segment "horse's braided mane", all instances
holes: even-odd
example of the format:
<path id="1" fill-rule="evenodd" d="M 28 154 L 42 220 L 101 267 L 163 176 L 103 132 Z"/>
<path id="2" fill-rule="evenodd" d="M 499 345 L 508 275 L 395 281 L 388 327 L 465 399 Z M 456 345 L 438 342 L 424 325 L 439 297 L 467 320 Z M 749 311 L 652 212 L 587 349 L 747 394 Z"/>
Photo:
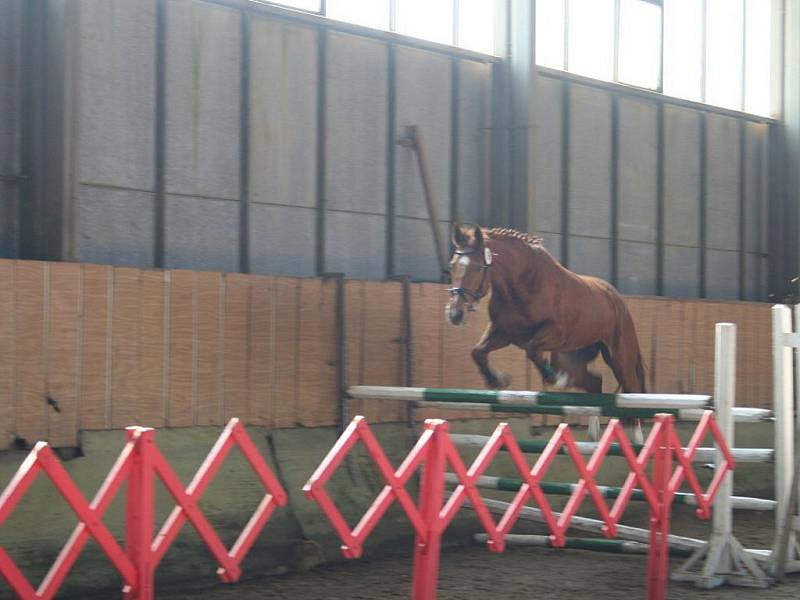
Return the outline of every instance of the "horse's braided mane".
<path id="1" fill-rule="evenodd" d="M 495 227 L 486 230 L 490 237 L 496 237 L 519 240 L 532 247 L 542 247 L 543 245 L 542 238 L 533 234 L 521 232 L 510 228 L 505 228 Z"/>

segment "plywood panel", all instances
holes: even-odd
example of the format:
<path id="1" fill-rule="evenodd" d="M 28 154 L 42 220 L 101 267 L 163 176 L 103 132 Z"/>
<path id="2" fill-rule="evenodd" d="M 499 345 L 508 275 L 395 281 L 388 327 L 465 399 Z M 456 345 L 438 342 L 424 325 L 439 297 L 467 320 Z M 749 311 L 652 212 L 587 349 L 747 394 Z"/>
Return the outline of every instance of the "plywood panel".
<path id="1" fill-rule="evenodd" d="M 337 369 L 336 316 L 336 280 L 301 279 L 301 297 L 299 321 L 299 353 L 297 370 L 299 374 L 298 403 L 298 422 L 304 426 L 329 426 L 338 423 L 338 408 L 340 401 L 338 396 Z"/>
<path id="2" fill-rule="evenodd" d="M 78 446 L 78 390 L 80 362 L 80 340 L 81 266 L 73 263 L 49 264 L 49 312 L 46 355 L 47 361 L 47 396 L 53 400 L 57 407 L 51 406 L 47 413 L 49 420 L 48 426 L 50 443 L 57 447 Z"/>
<path id="3" fill-rule="evenodd" d="M 160 428 L 165 425 L 168 352 L 169 331 L 168 292 L 169 272 L 148 270 L 141 273 L 141 307 L 139 328 L 140 332 L 140 394 L 137 413 L 141 424 Z"/>
<path id="4" fill-rule="evenodd" d="M 112 329 L 112 366 L 111 427 L 115 429 L 135 425 L 141 425 L 137 411 L 140 393 L 139 334 L 139 319 L 141 307 L 141 273 L 139 269 L 119 268 L 114 271 Z"/>
<path id="5" fill-rule="evenodd" d="M 14 375 L 15 371 L 15 329 L 14 325 L 15 307 L 15 262 L 8 260 L 0 260 L 0 450 L 8 449 L 13 442 L 16 418 L 14 405 L 15 391 Z"/>
<path id="6" fill-rule="evenodd" d="M 113 287 L 114 274 L 112 267 L 97 265 L 83 265 L 83 295 L 82 299 L 83 323 L 81 357 L 80 408 L 80 429 L 96 430 L 110 427 L 111 387 L 111 330 Z"/>
<path id="7" fill-rule="evenodd" d="M 425 387 L 442 387 L 442 347 L 444 320 L 444 309 L 446 294 L 442 285 L 433 283 L 412 284 L 411 291 L 411 306 L 412 334 L 414 349 L 414 385 Z"/>
<path id="8" fill-rule="evenodd" d="M 275 352 L 274 337 L 274 321 L 275 289 L 274 278 L 255 276 L 250 278 L 250 345 L 248 351 L 248 365 L 249 377 L 248 404 L 249 424 L 268 425 L 270 421 L 273 398 L 275 372 L 274 367 Z"/>
<path id="9" fill-rule="evenodd" d="M 297 422 L 298 359 L 300 360 L 298 345 L 299 305 L 300 301 L 300 279 L 280 277 L 276 279 L 275 344 L 276 348 L 275 369 L 275 399 L 272 415 L 272 427 L 294 427 Z"/>
<path id="10" fill-rule="evenodd" d="M 196 349 L 196 298 L 197 294 L 196 283 L 197 274 L 191 271 L 175 270 L 170 273 L 169 296 L 169 353 L 168 357 L 169 373 L 169 404 L 167 408 L 167 416 L 169 427 L 192 426 L 196 421 L 196 387 L 197 377 L 195 353 Z"/>
<path id="11" fill-rule="evenodd" d="M 195 425 L 221 425 L 223 421 L 221 409 L 223 393 L 222 384 L 222 312 L 223 308 L 222 297 L 222 276 L 218 273 L 201 273 L 196 273 L 197 317 L 196 399 L 195 418 Z"/>
<path id="12" fill-rule="evenodd" d="M 366 303 L 364 313 L 364 385 L 401 385 L 403 380 L 401 371 L 402 363 L 402 348 L 399 342 L 403 335 L 402 284 L 398 282 L 365 282 Z M 372 422 L 405 420 L 406 410 L 405 403 L 393 401 L 371 401 L 364 407 L 367 418 Z"/>
<path id="13" fill-rule="evenodd" d="M 30 445 L 47 438 L 48 419 L 45 389 L 45 370 L 44 355 L 47 326 L 46 311 L 47 307 L 46 292 L 47 262 L 21 262 L 16 265 L 15 337 L 16 355 L 16 405 L 17 409 L 16 434 Z"/>
<path id="14" fill-rule="evenodd" d="M 346 371 L 345 376 L 348 386 L 361 384 L 363 380 L 363 368 L 364 354 L 363 350 L 364 336 L 364 306 L 366 301 L 363 281 L 349 280 L 345 282 L 345 315 Z M 353 399 L 348 401 L 345 406 L 345 420 L 349 422 L 355 415 L 362 415 L 366 401 Z"/>
<path id="15" fill-rule="evenodd" d="M 224 277 L 225 285 L 224 351 L 224 365 L 223 369 L 224 385 L 224 421 L 234 417 L 239 418 L 245 423 L 249 421 L 248 406 L 248 359 L 247 355 L 249 342 L 249 283 L 247 275 L 229 274 Z"/>

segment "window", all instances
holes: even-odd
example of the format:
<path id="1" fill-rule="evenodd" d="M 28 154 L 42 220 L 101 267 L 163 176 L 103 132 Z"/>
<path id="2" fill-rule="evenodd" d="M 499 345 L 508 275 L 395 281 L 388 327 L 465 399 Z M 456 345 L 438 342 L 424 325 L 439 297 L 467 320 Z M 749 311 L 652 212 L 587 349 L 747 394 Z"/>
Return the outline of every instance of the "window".
<path id="1" fill-rule="evenodd" d="M 570 71 L 583 75 L 605 80 L 613 80 L 614 70 L 614 0 L 568 0 L 568 42 L 567 65 Z"/>
<path id="2" fill-rule="evenodd" d="M 334 19 L 366 27 L 394 32 L 443 44 L 455 46 L 486 54 L 494 54 L 498 11 L 502 9 L 506 0 L 324 0 L 258 0 L 319 14 Z"/>
<path id="3" fill-rule="evenodd" d="M 326 16 L 335 19 L 377 29 L 390 30 L 390 3 L 377 1 L 371 2 L 363 2 L 363 0 L 326 0 Z"/>
<path id="4" fill-rule="evenodd" d="M 619 9 L 619 26 L 617 76 L 618 81 L 650 89 L 658 89 L 661 69 L 661 31 L 662 9 L 659 5 L 639 0 L 620 0 Z"/>
<path id="5" fill-rule="evenodd" d="M 768 115 L 770 110 L 772 1 L 766 0 L 536 0 L 536 48 L 537 64 L 604 80 L 617 82 L 662 92 L 674 96 L 733 109 Z"/>
<path id="6" fill-rule="evenodd" d="M 703 2 L 696 0 L 664 0 L 664 61 L 663 90 L 665 94 L 697 101 L 703 100 Z"/>
<path id="7" fill-rule="evenodd" d="M 319 13 L 321 10 L 321 0 L 269 0 L 276 4 L 311 12 Z"/>

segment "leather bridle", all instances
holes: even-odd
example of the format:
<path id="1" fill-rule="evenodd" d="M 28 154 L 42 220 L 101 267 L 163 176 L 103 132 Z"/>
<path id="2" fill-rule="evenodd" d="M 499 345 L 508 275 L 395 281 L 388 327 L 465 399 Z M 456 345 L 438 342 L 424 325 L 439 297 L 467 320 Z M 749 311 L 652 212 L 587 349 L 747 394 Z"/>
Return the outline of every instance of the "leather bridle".
<path id="1" fill-rule="evenodd" d="M 485 285 L 491 263 L 485 263 L 480 266 L 482 274 L 481 280 L 477 292 L 464 287 L 452 287 L 447 290 L 451 296 L 460 296 L 470 300 L 469 305 L 470 310 L 475 311 L 474 304 L 480 301 L 488 292 L 488 287 Z M 457 249 L 454 253 L 459 256 L 468 256 L 481 253 L 475 249 Z"/>

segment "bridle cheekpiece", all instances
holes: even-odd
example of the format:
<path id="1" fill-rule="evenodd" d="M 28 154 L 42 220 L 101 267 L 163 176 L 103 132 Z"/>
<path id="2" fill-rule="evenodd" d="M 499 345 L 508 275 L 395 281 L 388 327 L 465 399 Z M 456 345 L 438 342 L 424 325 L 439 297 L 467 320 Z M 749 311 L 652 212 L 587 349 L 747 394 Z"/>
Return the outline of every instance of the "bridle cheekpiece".
<path id="1" fill-rule="evenodd" d="M 473 305 L 481 300 L 489 290 L 484 291 L 488 271 L 492 263 L 492 254 L 488 247 L 484 247 L 484 264 L 479 267 L 482 273 L 481 280 L 477 292 L 464 287 L 453 287 L 447 289 L 452 297 L 456 295 L 470 299 L 470 310 L 475 310 Z M 466 249 L 456 249 L 454 253 L 459 256 L 468 256 L 480 253 L 478 249 L 468 248 Z"/>

